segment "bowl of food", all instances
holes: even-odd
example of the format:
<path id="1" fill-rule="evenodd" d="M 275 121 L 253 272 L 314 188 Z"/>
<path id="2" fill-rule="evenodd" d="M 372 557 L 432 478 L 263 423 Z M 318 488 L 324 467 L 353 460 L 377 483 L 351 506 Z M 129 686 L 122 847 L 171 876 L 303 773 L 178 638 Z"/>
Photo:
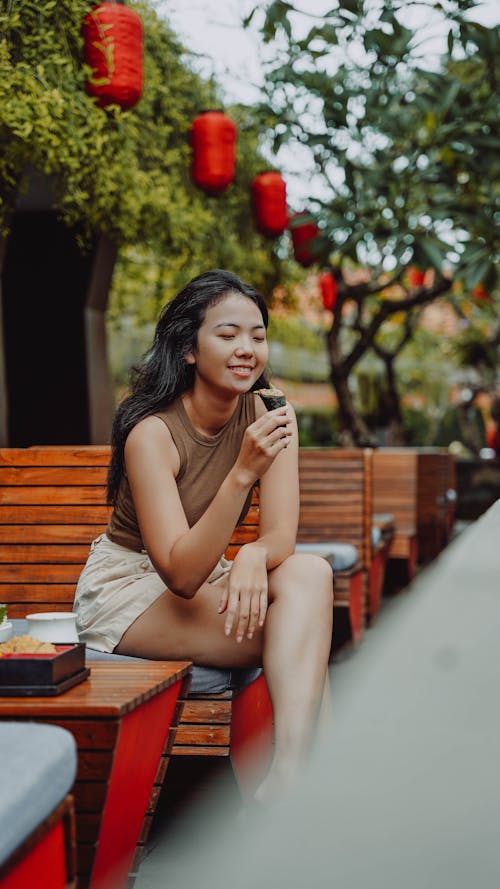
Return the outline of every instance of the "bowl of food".
<path id="1" fill-rule="evenodd" d="M 57 643 L 74 643 L 79 641 L 76 626 L 76 614 L 72 612 L 41 612 L 28 614 L 26 618 L 28 626 L 28 632 L 33 638 L 48 642 Z"/>

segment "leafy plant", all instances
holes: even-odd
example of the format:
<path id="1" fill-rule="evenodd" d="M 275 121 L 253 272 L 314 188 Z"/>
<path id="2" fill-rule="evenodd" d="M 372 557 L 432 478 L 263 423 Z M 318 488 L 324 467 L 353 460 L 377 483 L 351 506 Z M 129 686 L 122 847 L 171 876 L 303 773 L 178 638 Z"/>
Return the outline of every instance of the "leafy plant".
<path id="1" fill-rule="evenodd" d="M 406 26 L 405 10 L 414 5 L 395 1 L 377 5 L 363 0 L 340 0 L 322 16 L 299 10 L 292 2 L 260 2 L 247 19 L 259 23 L 263 39 L 265 83 L 261 112 L 262 128 L 279 161 L 284 144 L 309 153 L 311 169 L 324 181 L 321 197 L 310 197 L 306 208 L 317 221 L 320 234 L 314 243 L 318 264 L 332 271 L 339 287 L 333 322 L 327 334 L 331 381 L 338 397 L 341 425 L 357 444 L 372 443 L 372 436 L 356 408 L 350 377 L 358 363 L 373 348 L 383 360 L 390 375 L 398 352 L 416 329 L 413 319 L 421 307 L 450 292 L 456 276 L 470 289 L 480 282 L 498 299 L 498 170 L 497 100 L 499 29 L 483 27 L 473 21 L 474 0 L 451 0 L 445 5 L 427 3 L 427 12 L 448 29 L 448 48 L 437 67 L 429 66 L 418 35 Z M 405 274 L 410 263 L 429 270 L 424 285 L 411 288 Z M 402 340 L 391 345 L 390 319 L 399 316 Z M 387 388 L 395 393 L 392 379 Z"/>

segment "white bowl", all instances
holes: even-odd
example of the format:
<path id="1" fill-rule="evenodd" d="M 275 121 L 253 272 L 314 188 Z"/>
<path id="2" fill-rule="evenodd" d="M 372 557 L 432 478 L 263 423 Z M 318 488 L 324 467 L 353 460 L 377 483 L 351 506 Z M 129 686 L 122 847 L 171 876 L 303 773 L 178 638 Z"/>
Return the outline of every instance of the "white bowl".
<path id="1" fill-rule="evenodd" d="M 8 621 L 5 621 L 0 624 L 0 643 L 6 641 L 11 636 L 12 632 L 12 623 Z"/>
<path id="2" fill-rule="evenodd" d="M 43 612 L 39 613 L 33 613 L 26 616 L 28 627 L 28 633 L 33 637 L 42 641 L 57 643 L 74 643 L 79 641 L 75 623 L 76 619 L 76 614 L 71 612 Z"/>

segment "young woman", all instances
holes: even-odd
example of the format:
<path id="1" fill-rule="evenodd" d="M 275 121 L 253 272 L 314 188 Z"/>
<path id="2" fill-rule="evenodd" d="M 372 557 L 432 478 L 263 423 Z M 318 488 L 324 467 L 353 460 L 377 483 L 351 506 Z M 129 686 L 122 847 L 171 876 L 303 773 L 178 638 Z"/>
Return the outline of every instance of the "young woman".
<path id="1" fill-rule="evenodd" d="M 189 659 L 198 665 L 226 668 L 263 666 L 274 710 L 275 742 L 273 763 L 256 796 L 261 802 L 269 800 L 292 780 L 311 741 L 311 727 L 329 700 L 326 688 L 332 628 L 332 572 L 327 562 L 313 555 L 294 554 L 299 508 L 297 426 L 291 405 L 268 411 L 253 390 L 266 386 L 268 312 L 263 298 L 231 272 L 216 269 L 194 278 L 162 311 L 151 348 L 132 375 L 131 392 L 117 408 L 113 425 L 107 497 L 114 508 L 105 534 L 94 542 L 76 591 L 75 606 L 80 639 L 101 650 L 156 659 Z M 223 556 L 235 526 L 247 512 L 255 482 L 260 481 L 260 523 L 258 539 L 241 547 L 232 563 Z"/>

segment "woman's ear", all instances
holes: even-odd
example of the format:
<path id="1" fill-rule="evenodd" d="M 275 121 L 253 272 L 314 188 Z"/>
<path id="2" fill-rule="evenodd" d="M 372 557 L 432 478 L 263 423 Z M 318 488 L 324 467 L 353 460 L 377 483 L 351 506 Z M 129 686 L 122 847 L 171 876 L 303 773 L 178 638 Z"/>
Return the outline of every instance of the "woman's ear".
<path id="1" fill-rule="evenodd" d="M 190 365 L 194 365 L 196 363 L 195 358 L 195 357 L 192 351 L 185 353 L 184 357 L 186 364 Z"/>

